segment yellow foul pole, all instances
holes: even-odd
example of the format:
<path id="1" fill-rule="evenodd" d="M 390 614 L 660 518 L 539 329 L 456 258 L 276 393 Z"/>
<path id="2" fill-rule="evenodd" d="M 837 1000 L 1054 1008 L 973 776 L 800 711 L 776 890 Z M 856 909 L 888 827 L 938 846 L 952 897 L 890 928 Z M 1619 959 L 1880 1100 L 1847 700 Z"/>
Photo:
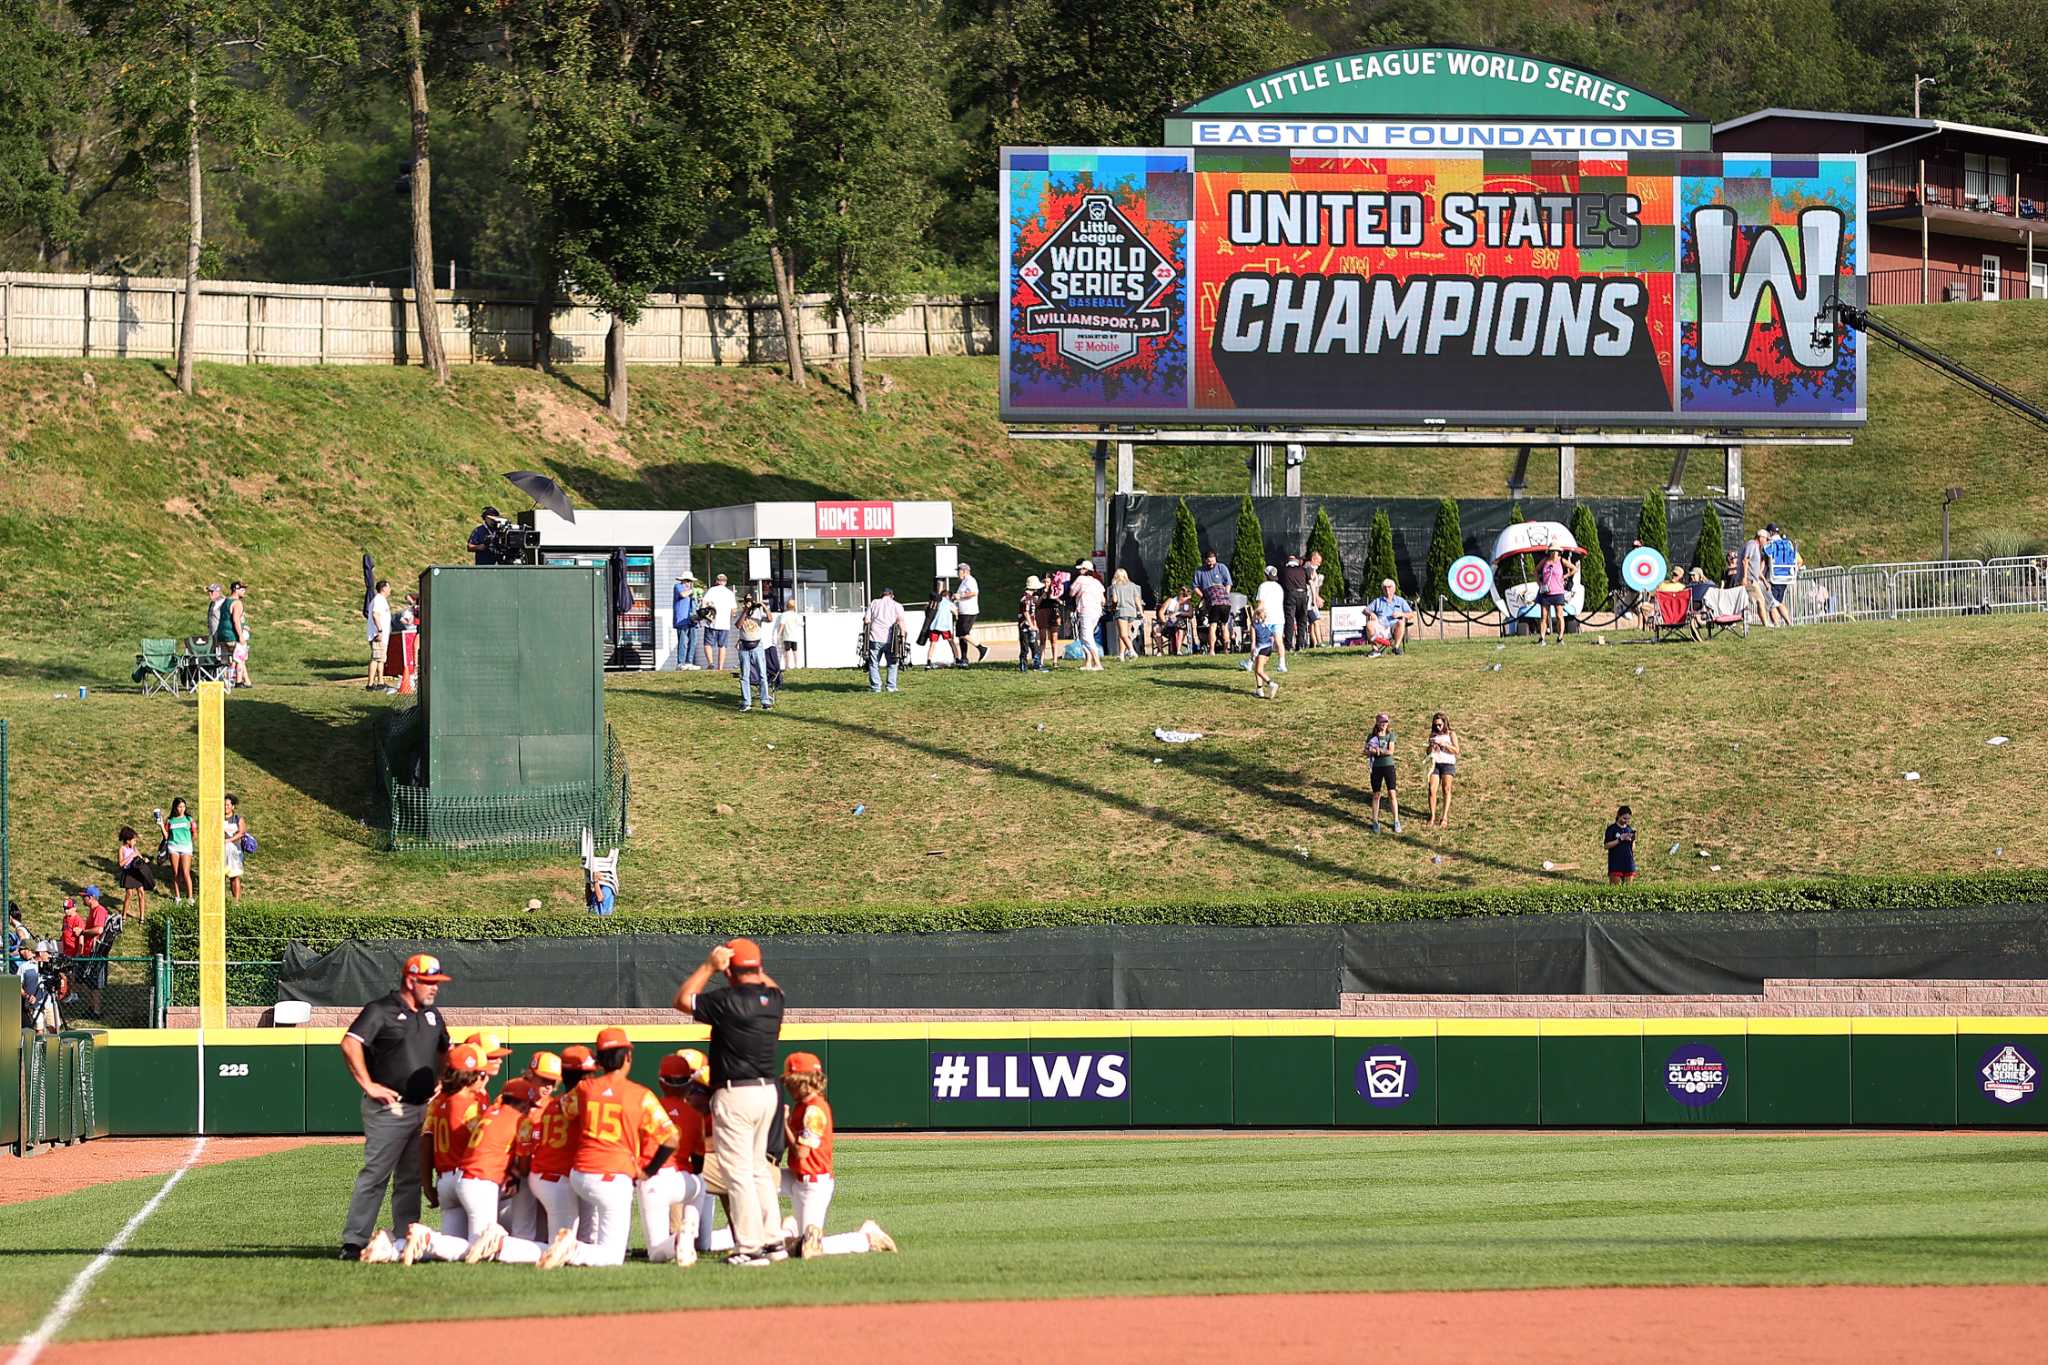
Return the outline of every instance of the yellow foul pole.
<path id="1" fill-rule="evenodd" d="M 200 1023 L 202 1029 L 223 1029 L 226 1025 L 225 984 L 225 890 L 223 826 L 225 798 L 224 767 L 224 685 L 219 682 L 201 682 L 197 689 L 199 724 L 199 799 L 194 813 L 196 865 L 198 880 L 200 933 L 198 958 L 200 979 Z"/>

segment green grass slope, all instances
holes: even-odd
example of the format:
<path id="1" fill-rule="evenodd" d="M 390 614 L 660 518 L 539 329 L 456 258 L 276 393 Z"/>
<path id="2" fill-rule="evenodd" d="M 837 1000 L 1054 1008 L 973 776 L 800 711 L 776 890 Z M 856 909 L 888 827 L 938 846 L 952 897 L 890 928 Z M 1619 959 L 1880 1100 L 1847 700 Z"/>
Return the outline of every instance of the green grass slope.
<path id="1" fill-rule="evenodd" d="M 635 1261 L 615 1270 L 576 1272 L 575 1292 L 536 1293 L 533 1271 L 512 1265 L 340 1268 L 332 1260 L 360 1151 L 326 1145 L 191 1171 L 92 1287 L 63 1340 L 586 1312 L 641 1310 L 882 1302 L 1396 1289 L 1544 1288 L 1548 1286 L 2037 1283 L 2048 1273 L 2048 1248 L 2038 1227 L 2048 1176 L 2029 1137 L 1985 1135 L 1538 1134 L 1435 1133 L 1423 1135 L 1139 1139 L 842 1140 L 829 1231 L 848 1231 L 873 1216 L 899 1240 L 902 1254 L 792 1261 L 763 1276 L 734 1277 L 710 1261 L 685 1272 Z M 0 1234 L 16 1252 L 0 1262 L 0 1336 L 29 1331 L 69 1280 L 160 1182 L 132 1181 L 0 1209 Z"/>

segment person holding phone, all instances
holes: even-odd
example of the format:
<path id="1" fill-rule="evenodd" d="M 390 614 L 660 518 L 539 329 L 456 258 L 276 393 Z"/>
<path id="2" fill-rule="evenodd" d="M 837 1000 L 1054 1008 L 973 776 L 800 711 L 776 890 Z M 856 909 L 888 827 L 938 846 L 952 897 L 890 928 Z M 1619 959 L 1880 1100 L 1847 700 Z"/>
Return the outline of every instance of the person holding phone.
<path id="1" fill-rule="evenodd" d="M 1629 805 L 1620 805 L 1617 810 L 1613 823 L 1607 826 L 1603 838 L 1608 858 L 1608 879 L 1610 884 L 1624 884 L 1636 878 L 1637 870 L 1634 848 L 1636 832 L 1632 825 L 1632 813 Z"/>

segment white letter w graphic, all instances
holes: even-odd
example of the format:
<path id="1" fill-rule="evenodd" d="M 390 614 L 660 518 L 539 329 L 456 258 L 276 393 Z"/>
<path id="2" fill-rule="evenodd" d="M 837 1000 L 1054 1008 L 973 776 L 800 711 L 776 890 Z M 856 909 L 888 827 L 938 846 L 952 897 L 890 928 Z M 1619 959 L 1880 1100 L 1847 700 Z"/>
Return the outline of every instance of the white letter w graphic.
<path id="1" fill-rule="evenodd" d="M 1732 273 L 1738 218 L 1732 209 L 1716 206 L 1696 210 L 1692 219 L 1699 260 L 1697 281 L 1700 303 L 1700 358 L 1709 367 L 1738 365 L 1747 350 L 1764 289 L 1774 292 L 1784 324 L 1785 342 L 1795 362 L 1803 368 L 1825 369 L 1835 362 L 1832 334 L 1824 345 L 1814 342 L 1815 322 L 1825 298 L 1823 286 L 1837 274 L 1844 216 L 1835 209 L 1811 208 L 1800 211 L 1798 226 L 1804 281 L 1798 279 L 1778 231 L 1768 228 L 1757 236 L 1742 276 Z"/>

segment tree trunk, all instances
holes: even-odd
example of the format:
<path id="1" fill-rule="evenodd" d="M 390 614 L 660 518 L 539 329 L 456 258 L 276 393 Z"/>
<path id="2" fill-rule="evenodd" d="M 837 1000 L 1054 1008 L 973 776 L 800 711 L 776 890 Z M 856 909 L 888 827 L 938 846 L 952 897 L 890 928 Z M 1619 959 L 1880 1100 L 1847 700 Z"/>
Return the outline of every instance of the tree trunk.
<path id="1" fill-rule="evenodd" d="M 543 372 L 552 372 L 552 320 L 556 299 L 557 264 L 554 243 L 554 229 L 551 220 L 542 224 L 543 235 L 538 270 L 539 277 L 532 321 L 532 364 Z"/>
<path id="2" fill-rule="evenodd" d="M 784 329 L 788 379 L 798 389 L 807 386 L 792 268 L 780 237 L 773 187 L 764 187 L 762 194 L 765 224 L 769 234 L 769 256 L 778 309 Z"/>
<path id="3" fill-rule="evenodd" d="M 837 251 L 835 285 L 835 300 L 846 335 L 847 371 L 850 395 L 856 407 L 864 413 L 868 410 L 864 371 L 864 342 L 859 321 L 852 311 L 851 266 L 848 251 L 843 246 Z"/>
<path id="4" fill-rule="evenodd" d="M 437 385 L 445 386 L 449 379 L 448 363 L 438 321 L 431 222 L 431 185 L 427 86 L 424 73 L 420 4 L 408 5 L 405 28 L 407 55 L 407 91 L 410 113 L 412 167 L 411 186 L 411 245 L 413 286 L 423 365 L 433 373 Z"/>
<path id="5" fill-rule="evenodd" d="M 194 356 L 199 296 L 199 278 L 203 239 L 203 181 L 197 101 L 197 59 L 188 34 L 187 165 L 188 233 L 184 299 L 177 354 L 176 380 L 179 390 L 188 396 L 195 393 Z"/>
<path id="6" fill-rule="evenodd" d="M 627 324 L 614 313 L 610 320 L 606 341 L 605 366 L 607 404 L 611 417 L 622 426 L 626 424 L 628 417 L 628 384 L 626 360 Z"/>

